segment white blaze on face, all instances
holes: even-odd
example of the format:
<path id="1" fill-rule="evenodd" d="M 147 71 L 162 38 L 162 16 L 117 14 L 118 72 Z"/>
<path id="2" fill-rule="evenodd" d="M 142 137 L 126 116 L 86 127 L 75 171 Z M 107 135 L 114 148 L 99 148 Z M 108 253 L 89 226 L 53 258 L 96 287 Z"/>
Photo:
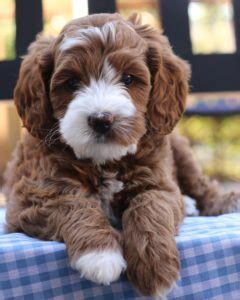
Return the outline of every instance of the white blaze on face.
<path id="1" fill-rule="evenodd" d="M 119 118 L 130 118 L 135 115 L 136 109 L 129 94 L 123 85 L 119 82 L 119 78 L 114 68 L 106 60 L 99 80 L 91 79 L 89 86 L 84 87 L 75 93 L 75 97 L 70 103 L 63 118 L 60 121 L 60 132 L 66 143 L 71 146 L 78 158 L 91 158 L 98 163 L 103 163 L 108 160 L 118 159 L 127 154 L 136 151 L 136 145 L 131 144 L 127 147 L 109 141 L 105 143 L 97 143 L 94 132 L 88 125 L 88 118 L 95 113 L 108 112 Z"/>
<path id="2" fill-rule="evenodd" d="M 82 28 L 77 31 L 76 32 L 74 36 L 69 37 L 66 35 L 61 43 L 59 47 L 60 51 L 65 51 L 79 45 L 83 45 L 91 41 L 91 39 L 95 37 L 100 38 L 100 39 L 104 44 L 109 40 L 108 38 L 110 37 L 110 40 L 114 42 L 115 40 L 116 34 L 115 25 L 113 22 L 109 22 L 100 27 L 95 27 L 91 26 L 86 28 Z"/>

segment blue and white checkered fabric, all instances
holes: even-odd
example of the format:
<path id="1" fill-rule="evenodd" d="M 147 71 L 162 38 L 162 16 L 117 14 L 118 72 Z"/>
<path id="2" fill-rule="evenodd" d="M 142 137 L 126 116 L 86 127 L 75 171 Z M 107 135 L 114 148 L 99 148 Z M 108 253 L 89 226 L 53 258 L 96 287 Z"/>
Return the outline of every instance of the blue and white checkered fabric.
<path id="1" fill-rule="evenodd" d="M 20 233 L 7 234 L 3 233 L 4 212 L 3 209 L 0 213 L 0 299 L 34 299 L 41 300 L 49 299 L 66 300 L 95 299 L 113 300 L 126 299 L 152 299 L 146 297 L 142 297 L 138 294 L 127 280 L 126 276 L 122 276 L 119 281 L 108 286 L 97 285 L 79 277 L 79 274 L 70 268 L 64 244 L 37 240 Z M 184 299 L 189 300 L 193 299 L 240 300 L 240 214 L 231 214 L 217 217 L 197 217 L 187 218 L 182 226 L 180 235 L 176 238 L 181 257 L 181 278 L 176 287 L 166 299 Z"/>

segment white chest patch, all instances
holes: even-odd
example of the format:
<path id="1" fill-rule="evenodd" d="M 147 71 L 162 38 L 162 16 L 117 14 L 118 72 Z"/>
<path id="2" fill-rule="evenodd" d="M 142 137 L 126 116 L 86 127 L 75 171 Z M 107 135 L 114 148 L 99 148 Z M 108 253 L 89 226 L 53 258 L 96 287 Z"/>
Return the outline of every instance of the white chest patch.
<path id="1" fill-rule="evenodd" d="M 111 203 L 113 199 L 115 193 L 116 193 L 120 192 L 123 188 L 123 183 L 120 181 L 116 179 L 116 173 L 104 172 L 104 178 L 105 178 L 101 187 L 100 195 L 101 199 L 102 208 L 103 208 L 109 220 L 112 224 L 116 224 L 117 220 L 112 211 L 111 207 Z"/>

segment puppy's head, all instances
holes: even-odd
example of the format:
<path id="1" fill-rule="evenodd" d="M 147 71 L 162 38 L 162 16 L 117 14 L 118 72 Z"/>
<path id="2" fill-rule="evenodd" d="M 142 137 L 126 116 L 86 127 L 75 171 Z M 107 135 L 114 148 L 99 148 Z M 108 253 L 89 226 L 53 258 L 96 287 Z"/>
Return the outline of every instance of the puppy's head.
<path id="1" fill-rule="evenodd" d="M 153 134 L 157 136 L 162 136 L 171 132 L 183 112 L 188 89 L 187 83 L 189 72 L 186 63 L 174 55 L 166 38 L 155 30 L 145 25 L 141 25 L 135 16 L 125 22 L 118 14 L 104 15 L 94 15 L 73 21 L 64 27 L 58 38 L 52 39 L 39 38 L 30 46 L 29 51 L 22 64 L 19 77 L 14 96 L 16 105 L 24 125 L 33 136 L 46 140 L 50 137 L 54 141 L 54 135 L 71 147 L 78 158 L 90 158 L 99 163 L 120 158 L 128 153 L 134 153 L 137 149 L 138 142 L 146 134 Z"/>

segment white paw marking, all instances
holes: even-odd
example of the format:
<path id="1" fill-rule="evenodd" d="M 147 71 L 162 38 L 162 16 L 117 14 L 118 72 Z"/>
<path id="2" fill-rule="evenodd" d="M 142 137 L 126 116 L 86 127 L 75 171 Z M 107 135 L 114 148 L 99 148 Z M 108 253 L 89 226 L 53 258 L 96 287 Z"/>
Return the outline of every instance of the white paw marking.
<path id="1" fill-rule="evenodd" d="M 198 216 L 199 214 L 199 212 L 196 207 L 196 201 L 188 196 L 184 195 L 184 200 L 185 206 L 186 216 Z"/>
<path id="2" fill-rule="evenodd" d="M 108 285 L 112 282 L 117 280 L 122 272 L 126 269 L 126 263 L 120 251 L 106 250 L 104 251 L 95 251 L 83 254 L 78 258 L 72 266 L 75 269 L 80 272 L 81 276 L 94 282 L 101 284 Z"/>

